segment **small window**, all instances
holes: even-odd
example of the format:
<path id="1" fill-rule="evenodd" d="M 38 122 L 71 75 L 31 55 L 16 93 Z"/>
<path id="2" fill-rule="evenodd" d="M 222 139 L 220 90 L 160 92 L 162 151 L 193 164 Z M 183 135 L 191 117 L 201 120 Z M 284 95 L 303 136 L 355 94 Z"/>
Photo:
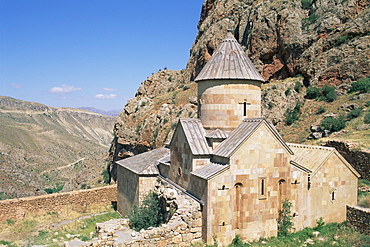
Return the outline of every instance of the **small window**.
<path id="1" fill-rule="evenodd" d="M 182 174 L 182 168 L 180 167 L 178 167 L 178 176 L 181 176 Z"/>
<path id="2" fill-rule="evenodd" d="M 331 200 L 334 201 L 336 196 L 335 191 L 334 189 L 331 193 Z"/>
<path id="3" fill-rule="evenodd" d="M 246 116 L 247 112 L 247 102 L 244 102 L 243 105 L 244 106 L 243 109 L 243 116 Z"/>
<path id="4" fill-rule="evenodd" d="M 266 183 L 266 179 L 265 177 L 261 177 L 260 179 L 259 177 L 259 198 L 261 199 L 265 199 L 267 196 L 267 192 L 266 194 L 267 188 L 265 187 L 267 187 Z"/>

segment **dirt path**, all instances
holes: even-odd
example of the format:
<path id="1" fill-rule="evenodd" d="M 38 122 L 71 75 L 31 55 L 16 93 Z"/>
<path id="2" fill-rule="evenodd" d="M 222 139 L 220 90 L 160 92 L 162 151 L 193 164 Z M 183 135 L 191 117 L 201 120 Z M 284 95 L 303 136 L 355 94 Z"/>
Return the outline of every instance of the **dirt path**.
<path id="1" fill-rule="evenodd" d="M 112 212 L 111 210 L 110 212 L 94 213 L 96 214 L 87 215 L 79 217 L 75 219 L 66 220 L 56 223 L 51 224 L 53 232 L 54 231 L 55 231 L 59 229 L 61 227 L 68 224 L 78 220 L 81 220 L 93 217 L 98 215 L 102 215 Z"/>

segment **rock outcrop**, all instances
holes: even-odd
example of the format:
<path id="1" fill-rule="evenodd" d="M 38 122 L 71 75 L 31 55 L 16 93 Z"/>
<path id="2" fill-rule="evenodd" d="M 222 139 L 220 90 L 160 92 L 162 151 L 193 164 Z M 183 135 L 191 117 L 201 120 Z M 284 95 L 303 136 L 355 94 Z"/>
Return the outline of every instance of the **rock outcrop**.
<path id="1" fill-rule="evenodd" d="M 304 76 L 306 85 L 313 85 L 328 84 L 337 86 L 370 76 L 370 63 L 368 58 L 370 54 L 370 41 L 368 21 L 370 17 L 369 5 L 370 1 L 366 0 L 313 0 L 273 1 L 253 0 L 241 1 L 235 0 L 229 1 L 206 0 L 203 5 L 201 16 L 198 26 L 199 31 L 190 53 L 190 58 L 187 66 L 193 79 L 197 75 L 208 60 L 228 29 L 233 30 L 238 41 L 244 46 L 247 53 L 253 62 L 260 71 L 265 80 L 282 79 L 300 74 Z"/>
<path id="2" fill-rule="evenodd" d="M 328 85 L 334 86 L 338 94 L 345 94 L 348 90 L 351 82 L 370 76 L 370 26 L 367 22 L 370 18 L 369 0 L 272 0 L 268 1 L 258 0 L 204 0 L 198 26 L 199 31 L 190 52 L 190 56 L 186 69 L 179 71 L 164 70 L 158 72 L 147 78 L 141 85 L 133 99 L 129 100 L 115 123 L 114 131 L 115 135 L 110 152 L 110 160 L 113 161 L 137 154 L 162 145 L 170 139 L 179 117 L 196 117 L 197 108 L 196 101 L 196 84 L 192 82 L 209 59 L 229 28 L 235 36 L 268 84 L 263 86 L 262 99 L 262 115 L 272 120 L 277 127 L 283 127 L 286 113 L 298 106 L 304 106 L 304 96 L 306 87 Z M 294 90 L 296 82 L 303 86 L 300 90 Z"/>

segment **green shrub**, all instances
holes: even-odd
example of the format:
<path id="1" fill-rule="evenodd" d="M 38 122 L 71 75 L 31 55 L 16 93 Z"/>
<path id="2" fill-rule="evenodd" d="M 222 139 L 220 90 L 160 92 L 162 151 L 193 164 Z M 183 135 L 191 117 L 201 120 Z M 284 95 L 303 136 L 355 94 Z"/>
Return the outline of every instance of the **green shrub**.
<path id="1" fill-rule="evenodd" d="M 306 95 L 305 97 L 308 99 L 315 99 L 319 97 L 320 95 L 320 88 L 310 86 L 310 87 L 307 88 Z"/>
<path id="2" fill-rule="evenodd" d="M 321 231 L 323 227 L 325 224 L 325 222 L 324 222 L 322 217 L 320 217 L 319 220 L 316 221 L 316 225 L 317 224 L 315 228 L 314 229 L 314 230 L 319 231 Z"/>
<path id="3" fill-rule="evenodd" d="M 298 81 L 295 82 L 294 90 L 298 93 L 300 93 L 301 87 L 302 89 L 302 84 Z"/>
<path id="4" fill-rule="evenodd" d="M 334 117 L 329 117 L 325 118 L 321 121 L 320 125 L 323 129 L 328 130 L 332 132 L 335 132 L 341 130 L 346 127 L 345 116 L 341 115 L 340 116 L 336 118 Z"/>
<path id="5" fill-rule="evenodd" d="M 291 94 L 291 88 L 287 88 L 286 92 L 285 90 L 285 95 L 288 96 Z"/>
<path id="6" fill-rule="evenodd" d="M 286 121 L 287 125 L 289 125 L 293 124 L 296 120 L 298 120 L 301 114 L 301 109 L 300 111 L 301 106 L 300 102 L 299 104 L 298 102 L 293 110 L 288 110 L 286 114 L 285 123 Z"/>
<path id="7" fill-rule="evenodd" d="M 302 19 L 302 23 L 304 28 L 308 27 L 307 26 L 316 22 L 318 18 L 318 15 L 314 14 L 309 15 L 307 18 Z"/>
<path id="8" fill-rule="evenodd" d="M 317 110 L 316 114 L 317 112 L 317 114 L 321 114 L 325 112 L 326 110 L 324 107 L 320 106 Z"/>
<path id="9" fill-rule="evenodd" d="M 103 174 L 103 180 L 105 184 L 109 184 L 111 180 L 110 167 L 110 163 L 107 159 L 106 163 L 106 167 L 101 174 L 102 176 Z"/>
<path id="10" fill-rule="evenodd" d="M 61 191 L 63 189 L 64 185 L 65 184 L 56 184 L 55 188 L 49 189 L 51 188 L 44 189 L 44 191 L 48 194 L 57 193 Z"/>
<path id="11" fill-rule="evenodd" d="M 15 224 L 15 220 L 9 219 L 6 220 L 7 225 L 14 225 Z"/>
<path id="12" fill-rule="evenodd" d="M 289 231 L 294 229 L 294 224 L 292 221 L 293 216 L 291 216 L 291 211 L 292 203 L 288 200 L 283 200 L 282 203 L 282 210 L 279 210 L 279 216 L 277 220 L 278 224 L 278 236 L 287 236 L 289 233 Z"/>
<path id="13" fill-rule="evenodd" d="M 321 95 L 327 100 L 325 101 L 331 102 L 335 101 L 337 99 L 337 95 L 334 88 L 330 86 L 324 85 L 324 86 L 321 91 Z"/>
<path id="14" fill-rule="evenodd" d="M 312 0 L 301 0 L 301 4 L 303 9 L 310 10 L 312 5 Z"/>
<path id="15" fill-rule="evenodd" d="M 341 46 L 339 45 L 344 44 L 348 43 L 348 41 L 353 37 L 346 35 L 341 35 L 337 37 L 335 41 L 335 46 Z"/>
<path id="16" fill-rule="evenodd" d="M 307 90 L 305 98 L 310 99 L 314 99 L 325 100 L 329 102 L 332 102 L 336 100 L 337 99 L 337 95 L 335 89 L 333 87 L 325 85 L 322 89 L 315 87 L 308 87 Z"/>
<path id="17" fill-rule="evenodd" d="M 350 120 L 351 120 L 358 117 L 362 114 L 362 108 L 357 108 L 352 110 L 347 114 L 347 118 Z"/>
<path id="18" fill-rule="evenodd" d="M 364 117 L 364 123 L 366 124 L 370 124 L 370 113 L 367 113 Z"/>
<path id="19" fill-rule="evenodd" d="M 149 227 L 156 227 L 163 223 L 164 223 L 164 218 L 160 206 L 158 196 L 154 192 L 150 191 L 145 197 L 143 201 L 142 201 L 140 205 L 134 205 L 133 210 L 128 214 L 130 228 L 135 229 L 133 230 L 139 231 L 142 229 L 146 229 Z"/>
<path id="20" fill-rule="evenodd" d="M 370 78 L 364 78 L 352 83 L 349 92 L 356 92 L 365 93 L 370 92 Z"/>
<path id="21" fill-rule="evenodd" d="M 230 245 L 227 246 L 230 247 L 240 247 L 249 246 L 249 244 L 243 243 L 243 242 L 240 237 L 240 235 L 236 235 L 234 239 L 232 241 Z"/>
<path id="22" fill-rule="evenodd" d="M 337 99 L 337 95 L 335 91 L 330 91 L 329 93 L 325 95 L 326 99 L 326 101 L 331 102 L 335 101 Z"/>
<path id="23" fill-rule="evenodd" d="M 183 87 L 182 89 L 184 90 L 184 91 L 189 89 L 190 87 L 186 85 L 184 86 Z"/>

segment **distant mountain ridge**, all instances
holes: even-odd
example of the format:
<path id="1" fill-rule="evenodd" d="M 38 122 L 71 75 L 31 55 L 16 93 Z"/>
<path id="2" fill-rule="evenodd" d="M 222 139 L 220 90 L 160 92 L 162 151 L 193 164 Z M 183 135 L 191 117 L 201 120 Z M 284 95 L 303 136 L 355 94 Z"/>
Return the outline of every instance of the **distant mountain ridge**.
<path id="1" fill-rule="evenodd" d="M 0 198 L 30 196 L 34 195 L 45 194 L 45 189 L 63 188 L 64 192 L 88 186 L 98 186 L 102 178 L 101 174 L 105 167 L 105 159 L 113 136 L 111 131 L 115 118 L 80 109 L 68 108 L 56 108 L 37 103 L 19 100 L 8 97 L 0 96 Z"/>
<path id="2" fill-rule="evenodd" d="M 95 108 L 96 107 L 79 107 L 77 108 L 81 109 L 97 113 L 104 115 L 109 116 L 117 117 L 121 111 L 120 109 L 116 109 L 107 111 Z"/>

